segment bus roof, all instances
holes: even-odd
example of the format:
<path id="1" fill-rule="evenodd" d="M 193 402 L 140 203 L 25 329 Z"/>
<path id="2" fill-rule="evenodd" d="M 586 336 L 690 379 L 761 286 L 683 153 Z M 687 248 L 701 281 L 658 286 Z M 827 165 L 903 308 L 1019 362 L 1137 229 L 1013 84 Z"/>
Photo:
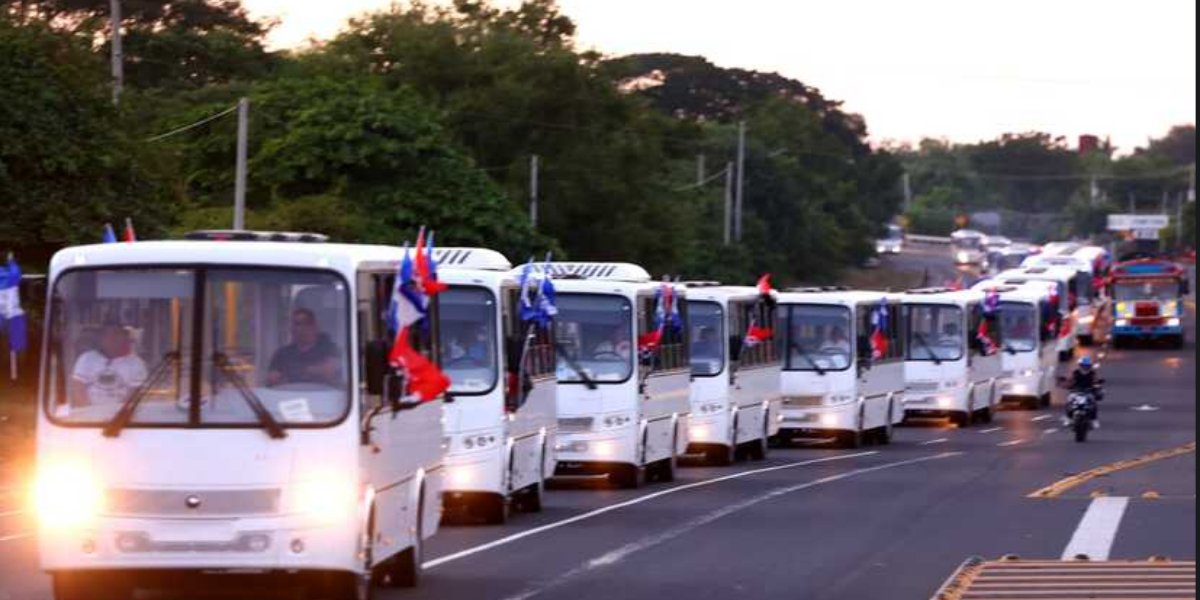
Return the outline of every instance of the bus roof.
<path id="1" fill-rule="evenodd" d="M 275 266 L 297 268 L 334 268 L 349 273 L 368 263 L 374 263 L 382 267 L 396 268 L 404 255 L 404 249 L 396 246 L 339 244 L 300 242 L 174 240 L 98 244 L 68 247 L 56 252 L 49 263 L 51 276 L 71 267 L 95 267 L 177 265 Z"/>
<path id="2" fill-rule="evenodd" d="M 496 271 L 509 271 L 514 267 L 504 255 L 494 250 L 482 248 L 452 247 L 434 248 L 433 257 L 437 264 L 438 268 L 454 268 Z"/>
<path id="3" fill-rule="evenodd" d="M 650 282 L 651 278 L 648 272 L 640 266 L 631 263 L 611 262 L 551 262 L 544 265 L 554 278 L 582 278 L 586 279 L 640 283 Z"/>
<path id="4" fill-rule="evenodd" d="M 1092 272 L 1094 268 L 1093 262 L 1087 258 L 1080 256 L 1065 254 L 1046 255 L 1042 254 L 1035 254 L 1027 257 L 1020 265 L 1024 268 L 1051 267 L 1060 267 L 1073 269 L 1079 271 Z"/>
<path id="5" fill-rule="evenodd" d="M 892 293 L 864 290 L 830 290 L 828 291 L 785 291 L 777 294 L 777 301 L 781 304 L 824 304 L 848 306 L 853 306 L 865 303 L 876 303 L 885 298 L 892 299 L 898 296 Z"/>
<path id="6" fill-rule="evenodd" d="M 965 305 L 970 302 L 980 301 L 985 297 L 982 291 L 972 289 L 966 290 L 947 290 L 943 288 L 926 288 L 907 291 L 901 295 L 902 302 L 906 304 L 940 304 L 951 303 L 959 305 Z"/>
<path id="7" fill-rule="evenodd" d="M 733 300 L 756 300 L 760 295 L 757 288 L 752 286 L 702 286 L 698 287 L 688 286 L 688 300 L 715 301 L 723 303 Z"/>

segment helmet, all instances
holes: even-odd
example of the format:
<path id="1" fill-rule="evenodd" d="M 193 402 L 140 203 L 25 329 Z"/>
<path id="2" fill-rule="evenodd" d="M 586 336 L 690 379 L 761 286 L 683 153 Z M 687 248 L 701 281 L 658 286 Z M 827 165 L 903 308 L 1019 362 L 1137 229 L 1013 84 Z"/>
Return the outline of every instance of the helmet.
<path id="1" fill-rule="evenodd" d="M 1090 356 L 1084 356 L 1079 359 L 1078 363 L 1078 367 L 1082 370 L 1087 371 L 1091 369 L 1093 365 L 1092 361 Z"/>

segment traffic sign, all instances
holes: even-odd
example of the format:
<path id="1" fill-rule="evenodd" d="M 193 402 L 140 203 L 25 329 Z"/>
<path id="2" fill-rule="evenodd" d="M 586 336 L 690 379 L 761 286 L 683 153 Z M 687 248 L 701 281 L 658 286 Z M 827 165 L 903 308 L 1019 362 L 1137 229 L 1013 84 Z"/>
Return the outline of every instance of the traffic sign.
<path id="1" fill-rule="evenodd" d="M 1111 231 L 1119 231 L 1145 229 L 1157 230 L 1167 227 L 1169 222 L 1169 217 L 1164 214 L 1145 215 L 1127 214 L 1108 214 L 1107 229 Z"/>
<path id="2" fill-rule="evenodd" d="M 1159 240 L 1159 229 L 1133 229 L 1133 235 L 1134 239 L 1141 240 Z"/>

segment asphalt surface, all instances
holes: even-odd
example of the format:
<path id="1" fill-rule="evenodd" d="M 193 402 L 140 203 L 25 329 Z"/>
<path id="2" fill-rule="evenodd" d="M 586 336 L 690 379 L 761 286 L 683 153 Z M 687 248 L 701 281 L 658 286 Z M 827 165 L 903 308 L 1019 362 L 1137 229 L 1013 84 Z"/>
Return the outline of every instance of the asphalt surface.
<path id="1" fill-rule="evenodd" d="M 815 445 L 772 450 L 767 460 L 724 468 L 701 466 L 682 468 L 676 482 L 623 491 L 594 486 L 552 490 L 540 514 L 517 514 L 504 526 L 445 526 L 426 548 L 426 574 L 419 589 L 381 592 L 380 598 L 495 599 L 589 599 L 683 597 L 690 600 L 740 598 L 871 599 L 928 599 L 949 574 L 969 556 L 1059 559 L 1096 493 L 1131 498 L 1112 543 L 1111 558 L 1143 559 L 1153 555 L 1195 560 L 1196 497 L 1194 452 L 1090 480 L 1052 499 L 1028 498 L 1029 493 L 1075 473 L 1195 441 L 1195 319 L 1189 319 L 1189 341 L 1184 351 L 1092 349 L 1109 384 L 1101 410 L 1102 426 L 1084 444 L 1076 443 L 1060 425 L 1061 398 L 1048 410 L 999 412 L 991 424 L 959 429 L 938 421 L 898 429 L 893 444 L 850 450 Z M 0 600 L 49 599 L 47 579 L 37 571 L 34 543 L 27 537 L 7 538 L 24 530 L 23 514 L 0 519 Z M 916 254 L 946 276 L 954 272 L 937 254 Z M 0 514 L 13 502 L 0 495 Z M 163 597 L 190 597 L 172 590 Z M 888 261 L 913 260 L 908 253 Z"/>

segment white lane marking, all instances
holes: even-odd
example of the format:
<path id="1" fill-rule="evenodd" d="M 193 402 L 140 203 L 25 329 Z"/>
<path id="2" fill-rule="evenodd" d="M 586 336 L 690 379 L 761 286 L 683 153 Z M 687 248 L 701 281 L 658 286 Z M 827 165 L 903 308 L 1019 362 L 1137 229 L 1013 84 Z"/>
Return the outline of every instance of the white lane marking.
<path id="1" fill-rule="evenodd" d="M 1092 561 L 1100 561 L 1107 560 L 1119 526 L 1128 503 L 1128 497 L 1100 497 L 1092 500 L 1062 555 L 1063 560 L 1071 559 L 1080 554 L 1085 554 Z"/>
<path id="2" fill-rule="evenodd" d="M 1031 419 L 1033 422 L 1036 422 L 1048 419 L 1053 418 L 1053 415 L 1048 414 L 1044 414 L 1035 417 Z"/>
<path id="3" fill-rule="evenodd" d="M 531 529 L 425 562 L 421 567 L 428 569 L 517 541 L 521 539 L 599 516 L 606 513 L 645 502 L 671 494 L 753 475 L 786 469 L 874 455 L 879 451 L 868 451 L 851 454 L 815 459 L 735 473 L 725 476 L 677 486 L 664 490 L 635 498 Z"/>
<path id="4" fill-rule="evenodd" d="M 1015 439 L 1017 440 L 1012 440 L 1004 442 L 997 444 L 997 446 L 1004 447 L 1008 446 L 1012 446 L 1020 444 L 1025 441 L 1021 439 Z"/>
<path id="5" fill-rule="evenodd" d="M 1058 431 L 1060 429 L 1057 427 L 1051 427 L 1053 428 L 1048 428 L 1043 430 L 1043 435 L 1046 435 L 1051 434 Z"/>
<path id="6" fill-rule="evenodd" d="M 981 434 L 985 434 L 994 432 L 999 431 L 1003 429 L 1003 427 L 994 427 L 992 428 L 985 429 L 978 432 Z"/>
<path id="7" fill-rule="evenodd" d="M 549 580 L 505 598 L 505 600 L 527 600 L 562 584 L 573 578 L 597 569 L 617 563 L 638 552 L 671 540 L 724 517 L 777 497 L 825 484 L 873 472 L 961 455 L 964 452 L 946 452 L 935 455 L 862 468 L 795 485 L 779 488 L 703 515 L 659 534 L 648 536 L 592 559 Z"/>
<path id="8" fill-rule="evenodd" d="M 937 439 L 929 440 L 921 443 L 918 445 L 929 445 L 948 442 L 948 438 L 939 438 Z"/>
<path id="9" fill-rule="evenodd" d="M 33 535 L 30 533 L 18 533 L 4 536 L 0 536 L 0 542 L 14 541 L 27 538 Z"/>

